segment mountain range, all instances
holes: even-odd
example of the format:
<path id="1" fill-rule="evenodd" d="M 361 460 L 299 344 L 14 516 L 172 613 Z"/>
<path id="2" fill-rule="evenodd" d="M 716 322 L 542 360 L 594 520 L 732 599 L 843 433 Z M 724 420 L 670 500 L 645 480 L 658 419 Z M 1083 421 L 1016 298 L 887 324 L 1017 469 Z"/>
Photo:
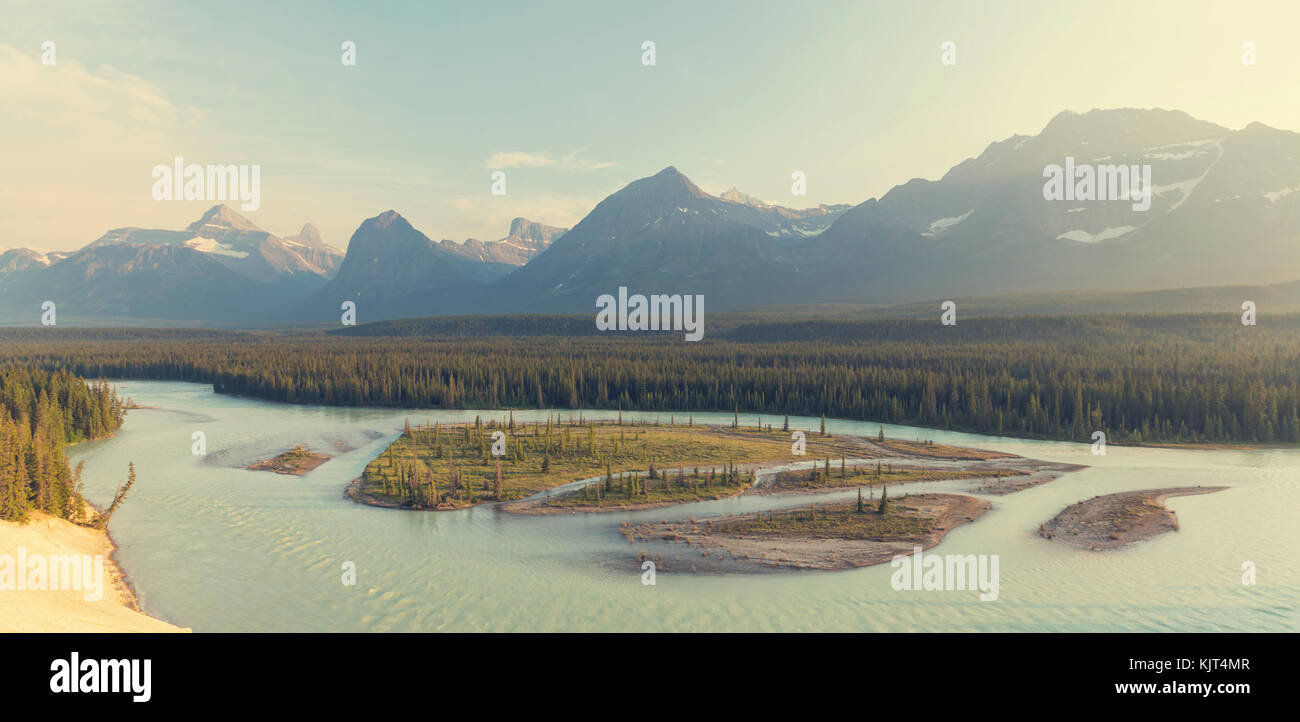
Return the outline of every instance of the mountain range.
<path id="1" fill-rule="evenodd" d="M 483 281 L 491 281 L 507 275 L 539 254 L 567 230 L 534 222 L 524 218 L 514 218 L 507 236 L 494 242 L 485 242 L 472 238 L 460 243 L 445 239 L 439 242 L 439 247 L 461 258 L 481 264 L 468 267 Z"/>
<path id="2" fill-rule="evenodd" d="M 276 237 L 220 204 L 182 231 L 115 228 L 79 251 L 57 254 L 17 248 L 0 254 L 0 320 L 34 324 L 43 299 L 59 300 L 60 320 L 107 319 L 124 323 L 171 321 L 244 325 L 338 321 L 342 301 L 356 302 L 359 322 L 419 316 L 490 313 L 591 313 L 597 296 L 628 286 L 630 292 L 704 294 L 709 310 L 812 304 L 894 305 L 933 299 L 1034 294 L 1050 307 L 1052 294 L 1089 292 L 1116 294 L 1192 288 L 1282 284 L 1300 279 L 1300 135 L 1254 123 L 1236 131 L 1171 110 L 1116 109 L 1058 113 L 1037 136 L 1016 135 L 990 144 L 980 155 L 957 164 L 938 180 L 913 179 L 861 204 L 795 209 L 765 203 L 734 189 L 714 197 L 673 167 L 633 182 L 601 201 L 570 230 L 516 218 L 504 239 L 435 242 L 392 209 L 360 223 L 343 254 L 324 243 L 310 223 L 294 236 Z M 1149 208 L 1126 199 L 1049 200 L 1043 191 L 1048 167 L 1127 166 L 1150 173 Z"/>

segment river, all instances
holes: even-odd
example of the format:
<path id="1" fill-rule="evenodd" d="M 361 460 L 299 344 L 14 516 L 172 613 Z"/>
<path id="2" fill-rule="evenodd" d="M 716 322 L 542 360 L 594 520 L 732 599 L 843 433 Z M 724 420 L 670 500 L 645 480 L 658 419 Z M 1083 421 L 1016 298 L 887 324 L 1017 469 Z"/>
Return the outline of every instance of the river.
<path id="1" fill-rule="evenodd" d="M 1219 450 L 1110 447 L 1097 457 L 1088 444 L 1032 441 L 884 425 L 886 436 L 984 448 L 1091 467 L 1030 490 L 988 499 L 994 508 L 974 523 L 958 528 L 928 554 L 999 554 L 1000 588 L 996 601 L 981 601 L 976 591 L 895 591 L 889 565 L 846 571 L 714 572 L 693 574 L 686 569 L 697 552 L 680 544 L 669 551 L 685 559 L 645 586 L 634 548 L 618 532 L 620 523 L 807 504 L 809 497 L 748 496 L 667 509 L 592 515 L 513 516 L 488 507 L 437 513 L 372 508 L 346 500 L 341 491 L 401 430 L 405 419 L 450 422 L 503 417 L 502 412 L 331 408 L 280 404 L 214 394 L 208 384 L 122 381 L 117 391 L 145 408 L 132 410 L 115 438 L 74 446 L 71 458 L 85 463 L 86 496 L 99 505 L 108 500 L 133 460 L 138 482 L 109 527 L 145 612 L 196 631 L 1300 631 L 1300 523 L 1300 449 Z M 1224 492 L 1169 499 L 1181 529 L 1118 551 L 1090 553 L 1036 537 L 1037 526 L 1074 501 L 1118 491 L 1200 484 L 1231 486 Z M 300 442 L 328 453 L 336 441 L 353 447 L 301 478 L 245 469 Z M 879 423 L 827 420 L 831 433 L 875 436 Z M 729 413 L 694 413 L 695 422 L 731 423 Z M 970 482 L 927 484 L 926 491 L 969 489 Z M 792 428 L 817 429 L 821 419 L 791 417 Z M 1256 568 L 1256 584 L 1242 584 L 1244 563 Z M 546 412 L 515 412 L 516 421 L 545 419 Z M 356 585 L 342 583 L 347 562 L 355 563 Z M 205 435 L 206 455 L 193 454 L 197 430 Z M 656 414 L 624 412 L 625 418 L 654 418 Z"/>

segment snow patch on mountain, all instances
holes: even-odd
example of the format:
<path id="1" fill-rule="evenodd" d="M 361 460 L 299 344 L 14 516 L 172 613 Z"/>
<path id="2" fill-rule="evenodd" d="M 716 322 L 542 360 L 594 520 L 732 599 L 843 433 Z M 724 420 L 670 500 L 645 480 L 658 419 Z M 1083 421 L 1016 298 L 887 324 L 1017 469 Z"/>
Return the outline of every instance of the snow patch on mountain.
<path id="1" fill-rule="evenodd" d="M 1177 209 L 1188 200 L 1197 186 L 1214 168 L 1223 159 L 1223 151 L 1220 139 L 1219 140 L 1204 141 L 1212 143 L 1217 152 L 1217 157 L 1209 165 L 1202 174 L 1194 178 L 1170 184 L 1153 186 L 1151 190 L 1154 196 L 1161 196 L 1173 191 L 1179 192 L 1182 196 L 1166 212 L 1172 212 Z"/>
<path id="2" fill-rule="evenodd" d="M 969 217 L 973 213 L 973 209 L 959 216 L 937 219 L 930 224 L 928 231 L 922 232 L 921 236 L 932 237 L 960 223 Z"/>
<path id="3" fill-rule="evenodd" d="M 1262 193 L 1262 196 L 1271 204 L 1275 203 L 1281 199 L 1291 194 L 1291 193 L 1300 192 L 1300 186 L 1292 188 L 1284 188 L 1280 190 L 1267 192 Z"/>
<path id="4" fill-rule="evenodd" d="M 1105 229 L 1095 234 L 1082 230 L 1072 230 L 1057 236 L 1057 240 L 1068 240 L 1080 243 L 1091 244 L 1124 236 L 1134 231 L 1137 227 L 1125 225 Z"/>
<path id="5" fill-rule="evenodd" d="M 1190 158 L 1201 154 L 1205 145 L 1218 144 L 1221 139 L 1211 138 L 1206 139 L 1153 147 L 1145 149 L 1143 158 L 1157 160 L 1180 160 Z M 1185 148 L 1189 150 L 1173 151 L 1165 151 L 1165 149 L 1176 149 L 1181 149 Z"/>
<path id="6" fill-rule="evenodd" d="M 197 237 L 186 242 L 184 245 L 200 252 L 237 258 L 245 258 L 249 256 L 248 252 L 235 250 L 233 246 L 221 243 L 211 238 Z M 323 272 L 318 269 L 318 273 Z"/>

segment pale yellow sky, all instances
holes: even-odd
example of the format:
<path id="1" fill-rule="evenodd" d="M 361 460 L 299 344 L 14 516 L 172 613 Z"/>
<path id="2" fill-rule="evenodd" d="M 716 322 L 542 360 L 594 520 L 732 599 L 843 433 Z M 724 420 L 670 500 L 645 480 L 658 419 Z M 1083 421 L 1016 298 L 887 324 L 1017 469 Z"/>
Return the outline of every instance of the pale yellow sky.
<path id="1" fill-rule="evenodd" d="M 739 2 L 616 4 L 576 0 L 556 4 L 490 3 L 456 10 L 425 3 L 364 4 L 237 3 L 212 8 L 154 2 L 15 4 L 0 31 L 0 133 L 6 168 L 0 175 L 0 247 L 78 248 L 114 226 L 184 227 L 210 203 L 154 201 L 150 169 L 179 155 L 195 163 L 260 164 L 263 202 L 250 218 L 270 231 L 288 235 L 310 220 L 340 248 L 361 220 L 393 207 L 433 238 L 499 238 L 514 215 L 570 226 L 608 193 L 671 164 L 712 192 L 734 186 L 770 202 L 799 206 L 866 200 L 914 177 L 935 178 L 992 142 L 1017 133 L 1036 133 L 1061 109 L 1172 107 L 1235 129 L 1254 121 L 1299 131 L 1300 2 L 1212 2 L 1201 0 L 1057 2 Z M 808 174 L 808 196 L 791 198 L 789 177 L 795 169 Z M 507 196 L 490 196 L 490 173 L 499 168 L 509 175 Z M 358 43 L 358 65 L 341 64 L 340 42 Z M 57 64 L 41 65 L 41 43 L 56 41 Z M 941 43 L 956 42 L 957 65 L 941 64 Z M 641 45 L 656 41 L 656 65 L 643 66 Z M 1255 43 L 1256 63 L 1243 65 L 1243 43 Z"/>

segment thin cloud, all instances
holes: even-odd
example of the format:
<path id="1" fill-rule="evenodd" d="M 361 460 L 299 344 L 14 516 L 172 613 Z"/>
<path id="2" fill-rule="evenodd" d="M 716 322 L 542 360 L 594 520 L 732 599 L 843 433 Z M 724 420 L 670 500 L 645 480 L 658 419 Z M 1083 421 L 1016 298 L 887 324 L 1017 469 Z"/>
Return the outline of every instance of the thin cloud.
<path id="1" fill-rule="evenodd" d="M 581 157 L 586 148 L 571 151 L 557 158 L 545 152 L 508 151 L 491 153 L 485 166 L 492 169 L 513 168 L 552 168 L 570 172 L 595 170 L 613 167 L 616 163 L 591 160 Z"/>
<path id="2" fill-rule="evenodd" d="M 21 174 L 4 174 L 0 181 L 0 237 L 17 245 L 41 245 L 58 248 L 76 248 L 98 237 L 105 229 L 135 223 L 155 225 L 173 224 L 190 212 L 181 204 L 160 206 L 150 194 L 150 168 L 175 156 L 201 151 L 193 142 L 202 114 L 196 109 L 174 103 L 162 89 L 147 80 L 106 65 L 87 67 L 69 53 L 60 53 L 54 66 L 42 65 L 40 49 L 22 50 L 0 43 L 0 97 L 4 97 L 6 112 L 0 115 L 0 137 L 16 141 L 5 148 L 7 166 L 24 169 Z"/>
<path id="3" fill-rule="evenodd" d="M 556 165 L 556 161 L 545 154 L 531 153 L 518 151 L 498 152 L 492 154 L 487 161 L 487 167 L 492 168 L 539 167 L 550 167 Z"/>

